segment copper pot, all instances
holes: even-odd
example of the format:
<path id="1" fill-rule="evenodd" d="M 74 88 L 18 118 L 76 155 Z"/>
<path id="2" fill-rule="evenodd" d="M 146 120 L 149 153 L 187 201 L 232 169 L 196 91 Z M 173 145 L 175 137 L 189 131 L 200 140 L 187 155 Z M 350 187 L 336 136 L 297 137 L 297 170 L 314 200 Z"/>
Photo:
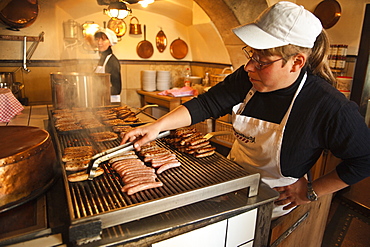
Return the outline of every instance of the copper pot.
<path id="1" fill-rule="evenodd" d="M 139 20 L 135 17 L 132 17 L 130 20 L 130 29 L 129 33 L 132 34 L 142 34 L 141 28 L 141 24 L 139 24 Z M 136 20 L 136 23 L 133 23 L 133 20 Z"/>
<path id="2" fill-rule="evenodd" d="M 52 141 L 48 132 L 37 127 L 23 126 L 0 126 L 0 135 L 3 141 L 0 144 L 0 212 L 5 211 L 14 207 L 22 204 L 44 193 L 60 174 L 61 167 L 57 162 L 55 153 Z"/>

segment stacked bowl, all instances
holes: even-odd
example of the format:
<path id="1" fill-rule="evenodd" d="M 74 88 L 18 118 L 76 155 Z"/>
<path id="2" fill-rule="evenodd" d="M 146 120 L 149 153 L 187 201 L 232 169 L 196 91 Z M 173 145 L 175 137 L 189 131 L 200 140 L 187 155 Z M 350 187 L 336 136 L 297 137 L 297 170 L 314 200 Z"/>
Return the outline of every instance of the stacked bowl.
<path id="1" fill-rule="evenodd" d="M 157 90 L 164 91 L 162 90 L 167 90 L 171 88 L 171 75 L 170 71 L 157 71 L 156 84 L 156 85 Z"/>
<path id="2" fill-rule="evenodd" d="M 145 91 L 150 91 L 148 92 L 156 91 L 156 71 L 154 70 L 145 70 L 143 71 L 142 72 L 142 89 Z"/>

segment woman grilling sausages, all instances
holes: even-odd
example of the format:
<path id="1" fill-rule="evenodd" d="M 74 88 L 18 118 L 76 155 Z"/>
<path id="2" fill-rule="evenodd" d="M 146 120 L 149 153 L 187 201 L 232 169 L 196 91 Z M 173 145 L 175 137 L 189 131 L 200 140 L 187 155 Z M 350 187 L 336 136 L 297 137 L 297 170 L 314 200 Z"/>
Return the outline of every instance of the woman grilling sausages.
<path id="1" fill-rule="evenodd" d="M 246 45 L 242 50 L 249 61 L 207 92 L 185 103 L 153 123 L 135 129 L 124 136 L 122 144 L 128 140 L 135 141 L 136 148 L 155 138 L 160 131 L 174 129 L 198 123 L 212 117 L 216 118 L 231 112 L 236 140 L 229 154 L 229 158 L 249 170 L 255 170 L 261 174 L 262 181 L 280 193 L 273 212 L 273 218 L 286 214 L 297 205 L 309 203 L 321 196 L 332 193 L 370 176 L 370 132 L 358 110 L 357 106 L 332 86 L 335 81 L 326 60 L 329 44 L 320 22 L 313 14 L 302 7 L 290 2 L 280 2 L 266 9 L 253 23 L 236 27 L 233 31 Z M 306 179 L 306 175 L 326 148 L 343 161 L 333 171 L 311 182 Z"/>

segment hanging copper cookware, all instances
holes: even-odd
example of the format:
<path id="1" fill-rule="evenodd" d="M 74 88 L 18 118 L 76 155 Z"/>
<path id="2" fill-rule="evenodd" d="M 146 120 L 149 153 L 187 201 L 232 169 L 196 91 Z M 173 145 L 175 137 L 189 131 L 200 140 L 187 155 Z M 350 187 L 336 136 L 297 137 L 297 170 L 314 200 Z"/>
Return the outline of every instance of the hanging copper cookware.
<path id="1" fill-rule="evenodd" d="M 188 47 L 186 43 L 186 42 L 179 38 L 178 38 L 171 43 L 170 48 L 170 52 L 173 57 L 177 59 L 182 59 L 187 55 L 188 51 Z"/>
<path id="2" fill-rule="evenodd" d="M 335 0 L 324 0 L 318 4 L 314 11 L 314 13 L 320 20 L 324 29 L 328 29 L 334 26 L 338 21 L 341 15 L 341 7 L 339 3 Z"/>
<path id="3" fill-rule="evenodd" d="M 29 27 L 36 19 L 38 15 L 39 9 L 38 0 L 7 0 L 9 4 L 0 3 L 0 21 L 6 25 L 12 30 L 17 31 L 21 28 Z"/>
<path id="4" fill-rule="evenodd" d="M 156 46 L 159 52 L 163 52 L 167 46 L 167 39 L 165 33 L 161 30 L 160 30 L 157 35 L 156 38 Z"/>
<path id="5" fill-rule="evenodd" d="M 154 51 L 153 46 L 147 39 L 146 41 L 146 25 L 144 25 L 144 40 L 138 43 L 137 48 L 137 54 L 142 58 L 150 58 L 153 54 Z"/>
<path id="6" fill-rule="evenodd" d="M 137 17 L 132 17 L 130 20 L 130 29 L 129 33 L 132 34 L 137 35 L 142 34 L 141 28 L 141 24 L 139 24 L 139 19 L 138 21 Z M 134 23 L 135 22 L 137 23 Z"/>
<path id="7" fill-rule="evenodd" d="M 108 28 L 113 31 L 114 31 L 117 37 L 117 38 L 121 38 L 125 34 L 127 29 L 126 27 L 126 23 L 121 19 L 119 19 L 111 18 L 108 22 L 107 28 Z"/>

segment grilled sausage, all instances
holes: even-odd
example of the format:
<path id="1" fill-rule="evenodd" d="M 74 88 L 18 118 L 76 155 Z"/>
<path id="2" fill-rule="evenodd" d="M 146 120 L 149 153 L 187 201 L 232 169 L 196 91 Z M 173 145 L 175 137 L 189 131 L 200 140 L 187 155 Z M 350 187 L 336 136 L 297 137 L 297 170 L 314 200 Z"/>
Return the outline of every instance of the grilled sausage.
<path id="1" fill-rule="evenodd" d="M 195 157 L 198 158 L 210 156 L 214 154 L 216 152 L 213 150 L 205 153 L 195 154 Z"/>
<path id="2" fill-rule="evenodd" d="M 131 159 L 129 160 L 123 160 L 115 162 L 112 164 L 111 165 L 113 169 L 118 169 L 120 167 L 131 166 L 135 166 L 135 165 L 137 166 L 144 165 L 142 161 L 138 159 Z"/>
<path id="3" fill-rule="evenodd" d="M 145 183 L 139 184 L 130 188 L 127 190 L 127 194 L 130 195 L 134 194 L 140 191 L 149 189 L 163 186 L 163 183 L 161 182 L 147 182 L 149 183 Z"/>
<path id="4" fill-rule="evenodd" d="M 176 158 L 176 155 L 172 153 L 167 153 L 169 154 L 165 154 L 151 157 L 146 157 L 144 158 L 144 162 L 149 162 L 161 160 L 165 160 L 169 158 Z"/>
<path id="5" fill-rule="evenodd" d="M 143 168 L 137 169 L 128 170 L 124 175 L 127 176 L 136 176 L 140 175 L 138 176 L 146 175 L 146 174 L 150 175 L 155 173 L 155 170 L 153 168 L 145 167 L 147 169 L 141 169 Z"/>
<path id="6" fill-rule="evenodd" d="M 128 152 L 123 155 L 118 156 L 113 158 L 109 160 L 109 163 L 113 163 L 117 161 L 128 159 L 137 159 L 138 157 L 135 153 L 134 151 L 130 151 Z"/>
<path id="7" fill-rule="evenodd" d="M 157 177 L 153 172 L 153 174 L 149 175 L 151 174 L 139 176 L 125 176 L 123 177 L 123 181 L 125 184 L 138 181 L 145 180 L 143 179 L 152 180 L 154 182 Z"/>
<path id="8" fill-rule="evenodd" d="M 191 145 L 189 146 L 194 146 L 207 141 L 208 140 L 202 137 L 200 138 L 196 138 L 198 139 L 191 140 L 189 144 Z"/>
<path id="9" fill-rule="evenodd" d="M 143 153 L 144 158 L 145 157 L 153 157 L 162 155 L 166 154 L 170 154 L 171 152 L 168 150 L 164 148 L 159 149 L 153 150 Z"/>
<path id="10" fill-rule="evenodd" d="M 128 166 L 123 166 L 119 167 L 116 169 L 115 169 L 117 172 L 118 173 L 122 176 L 124 176 L 129 172 L 141 171 L 145 171 L 145 168 L 152 169 L 150 168 L 149 168 L 144 165 L 126 165 Z"/>
<path id="11" fill-rule="evenodd" d="M 170 159 L 163 161 L 152 162 L 151 165 L 154 168 L 158 168 L 168 163 L 172 163 L 177 162 L 179 161 L 175 158 L 171 158 L 173 159 Z"/>
<path id="12" fill-rule="evenodd" d="M 173 162 L 167 163 L 159 167 L 157 171 L 157 174 L 161 174 L 162 172 L 171 168 L 178 167 L 182 164 L 181 163 L 177 161 L 178 162 Z"/>
<path id="13" fill-rule="evenodd" d="M 204 147 L 206 148 L 201 148 L 196 150 L 196 153 L 200 154 L 203 153 L 209 152 L 216 149 L 215 147 Z"/>
<path id="14" fill-rule="evenodd" d="M 187 149 L 197 149 L 208 145 L 211 143 L 209 141 L 205 141 L 203 142 L 202 142 L 196 145 L 190 146 L 189 145 Z"/>
<path id="15" fill-rule="evenodd" d="M 190 137 L 183 138 L 180 142 L 181 145 L 184 145 L 189 142 L 191 143 L 191 141 L 202 138 L 201 135 L 202 137 L 201 133 L 195 133 L 189 136 Z"/>

